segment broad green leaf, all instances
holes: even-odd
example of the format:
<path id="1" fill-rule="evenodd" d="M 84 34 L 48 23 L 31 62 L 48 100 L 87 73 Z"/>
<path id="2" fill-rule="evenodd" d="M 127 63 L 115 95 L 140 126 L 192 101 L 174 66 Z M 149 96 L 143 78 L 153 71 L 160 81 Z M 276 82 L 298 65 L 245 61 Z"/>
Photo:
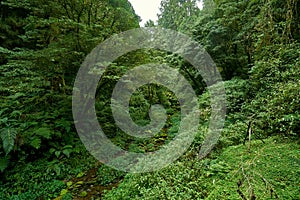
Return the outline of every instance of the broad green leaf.
<path id="1" fill-rule="evenodd" d="M 50 139 L 51 137 L 51 130 L 49 128 L 43 127 L 38 129 L 35 131 L 35 134 L 42 137 L 46 139 Z"/>
<path id="2" fill-rule="evenodd" d="M 4 158 L 0 158 L 0 171 L 3 172 L 8 166 L 8 162 L 9 162 L 7 158 L 8 157 L 2 157 Z"/>
<path id="3" fill-rule="evenodd" d="M 59 155 L 60 157 L 61 151 L 55 151 L 55 154 L 58 159 Z"/>
<path id="4" fill-rule="evenodd" d="M 72 145 L 66 145 L 62 148 L 67 149 L 73 148 Z"/>
<path id="5" fill-rule="evenodd" d="M 53 154 L 56 150 L 57 149 L 51 148 L 49 151 L 50 154 Z"/>
<path id="6" fill-rule="evenodd" d="M 66 155 L 69 159 L 71 152 L 72 154 L 72 149 L 65 149 L 62 151 L 64 155 Z"/>
<path id="7" fill-rule="evenodd" d="M 30 141 L 30 145 L 36 149 L 39 149 L 41 146 L 41 139 L 37 137 L 35 137 Z"/>

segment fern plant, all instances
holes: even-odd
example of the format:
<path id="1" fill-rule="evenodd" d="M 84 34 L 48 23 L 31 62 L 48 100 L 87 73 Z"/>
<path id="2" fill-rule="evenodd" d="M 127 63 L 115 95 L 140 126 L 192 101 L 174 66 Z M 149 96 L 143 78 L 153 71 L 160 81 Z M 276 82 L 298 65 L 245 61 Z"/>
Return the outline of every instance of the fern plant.
<path id="1" fill-rule="evenodd" d="M 4 151 L 6 155 L 4 157 L 0 157 L 0 171 L 3 172 L 8 166 L 9 161 L 9 157 L 8 154 L 13 150 L 15 142 L 16 136 L 17 138 L 17 133 L 15 129 L 7 128 L 3 128 L 0 133 L 0 137 L 2 141 Z M 0 153 L 1 155 L 1 151 Z"/>
<path id="2" fill-rule="evenodd" d="M 3 148 L 7 156 L 10 153 L 14 146 L 16 137 L 17 137 L 17 133 L 14 129 L 6 128 L 2 130 L 1 133 L 0 137 L 1 137 L 3 144 Z"/>

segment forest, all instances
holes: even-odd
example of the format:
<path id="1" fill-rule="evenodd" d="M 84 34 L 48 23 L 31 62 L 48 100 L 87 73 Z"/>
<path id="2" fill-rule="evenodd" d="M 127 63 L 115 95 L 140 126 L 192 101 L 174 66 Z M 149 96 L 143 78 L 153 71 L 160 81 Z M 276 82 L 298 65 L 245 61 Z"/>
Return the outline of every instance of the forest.
<path id="1" fill-rule="evenodd" d="M 160 169 L 141 173 L 128 173 L 105 164 L 93 156 L 79 136 L 72 103 L 77 73 L 91 51 L 101 43 L 125 31 L 139 29 L 141 20 L 128 0 L 0 0 L 0 196 L 0 200 L 45 200 L 152 199 L 232 199 L 237 200 L 272 199 L 295 200 L 300 198 L 300 0 L 202 0 L 203 8 L 197 7 L 197 0 L 162 0 L 157 22 L 149 20 L 144 25 L 146 30 L 171 30 L 187 36 L 204 48 L 215 64 L 215 69 L 220 73 L 226 94 L 226 116 L 221 134 L 211 151 L 203 156 L 199 155 L 205 140 L 209 135 L 210 120 L 213 110 L 210 88 L 218 87 L 219 82 L 208 84 L 190 62 L 177 53 L 155 49 L 138 49 L 124 54 L 108 64 L 96 87 L 94 106 L 97 121 L 112 144 L 126 151 L 138 154 L 153 153 L 172 143 L 179 135 L 183 118 L 180 98 L 174 92 L 162 85 L 151 83 L 141 86 L 130 96 L 128 109 L 124 114 L 128 115 L 137 126 L 145 127 L 152 123 L 152 106 L 158 104 L 164 108 L 166 115 L 165 124 L 152 137 L 142 138 L 127 134 L 117 124 L 111 107 L 113 90 L 119 81 L 137 66 L 153 63 L 167 64 L 170 70 L 162 72 L 167 80 L 173 71 L 178 71 L 187 81 L 195 93 L 199 112 L 196 120 L 200 126 L 193 126 L 194 139 L 186 150 L 175 149 L 184 152 L 179 158 Z"/>

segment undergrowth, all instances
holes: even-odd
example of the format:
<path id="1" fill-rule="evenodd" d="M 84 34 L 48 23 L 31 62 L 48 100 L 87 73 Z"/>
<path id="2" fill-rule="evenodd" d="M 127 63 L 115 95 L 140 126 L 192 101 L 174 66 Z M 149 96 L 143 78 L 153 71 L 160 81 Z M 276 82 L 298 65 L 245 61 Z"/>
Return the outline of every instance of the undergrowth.
<path id="1" fill-rule="evenodd" d="M 298 143 L 276 137 L 273 137 L 266 140 L 264 145 L 261 140 L 253 141 L 249 152 L 247 145 L 240 145 L 228 147 L 218 157 L 205 159 L 200 161 L 195 157 L 187 158 L 183 158 L 178 161 L 159 171 L 145 174 L 128 174 L 118 187 L 106 193 L 103 199 L 202 199 L 241 199 L 240 193 L 248 198 L 252 195 L 255 195 L 257 199 L 269 199 L 273 198 L 284 199 L 295 199 L 299 198 L 300 190 L 299 184 L 300 180 L 300 172 L 299 168 L 300 164 L 299 156 L 300 152 Z"/>

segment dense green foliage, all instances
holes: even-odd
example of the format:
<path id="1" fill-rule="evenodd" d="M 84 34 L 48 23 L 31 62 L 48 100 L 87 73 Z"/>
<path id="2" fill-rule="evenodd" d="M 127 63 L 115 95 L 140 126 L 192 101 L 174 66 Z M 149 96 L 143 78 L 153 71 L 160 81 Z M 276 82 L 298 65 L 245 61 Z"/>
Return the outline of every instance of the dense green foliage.
<path id="1" fill-rule="evenodd" d="M 296 199 L 300 191 L 298 186 L 300 173 L 299 168 L 299 145 L 289 141 L 277 141 L 274 139 L 268 139 L 264 145 L 259 141 L 253 144 L 252 151 L 249 153 L 246 147 L 242 145 L 229 147 L 220 155 L 216 158 L 199 161 L 196 157 L 185 157 L 164 169 L 157 172 L 138 175 L 127 175 L 124 180 L 118 187 L 106 194 L 104 199 L 240 199 L 239 193 L 235 191 L 239 188 L 237 184 L 241 184 L 240 189 L 248 198 L 252 192 L 260 199 L 270 199 L 274 198 L 281 199 Z"/>
<path id="2" fill-rule="evenodd" d="M 38 1 L 30 0 L 20 3 L 10 0 L 1 2 L 1 56 L 1 113 L 2 141 L 6 156 L 10 157 L 10 151 L 14 160 L 24 159 L 29 156 L 36 156 L 47 151 L 59 158 L 62 154 L 69 157 L 72 152 L 78 152 L 75 147 L 78 140 L 73 124 L 71 112 L 71 95 L 73 82 L 80 65 L 86 54 L 100 42 L 111 35 L 132 28 L 138 27 L 138 18 L 134 13 L 132 8 L 127 1 L 78 1 L 74 0 L 66 1 Z"/>
<path id="3" fill-rule="evenodd" d="M 107 136 L 114 144 L 133 152 L 151 152 L 170 142 L 176 135 L 181 121 L 179 102 L 175 95 L 167 88 L 152 83 L 141 87 L 131 96 L 129 113 L 135 123 L 142 125 L 148 124 L 150 119 L 148 113 L 150 106 L 156 104 L 162 104 L 166 110 L 168 118 L 164 128 L 152 138 L 145 139 L 135 138 L 124 133 L 114 122 L 110 105 L 111 93 L 116 83 L 127 71 L 135 66 L 152 62 L 165 63 L 178 70 L 190 83 L 199 97 L 200 112 L 200 124 L 194 142 L 186 153 L 178 160 L 160 171 L 136 175 L 123 173 L 97 163 L 85 149 L 76 133 L 72 116 L 71 97 L 73 84 L 78 70 L 85 56 L 97 45 L 114 34 L 130 29 L 139 27 L 139 19 L 128 0 L 25 0 L 21 1 L 9 0 L 0 0 L 0 178 L 0 199 L 194 199 L 299 199 L 300 189 L 299 153 L 300 119 L 300 0 L 278 0 L 204 0 L 204 10 L 198 9 L 196 0 L 162 0 L 158 22 L 158 26 L 175 30 L 186 34 L 201 44 L 208 51 L 222 75 L 226 89 L 227 101 L 227 115 L 224 129 L 221 137 L 213 152 L 206 158 L 199 160 L 198 153 L 208 129 L 208 121 L 211 113 L 210 102 L 210 95 L 200 74 L 186 61 L 177 55 L 156 50 L 140 50 L 123 55 L 108 67 L 97 87 L 95 104 L 98 120 Z M 148 21 L 146 26 L 151 27 L 155 26 L 154 21 Z M 250 131 L 251 139 L 247 137 Z"/>

